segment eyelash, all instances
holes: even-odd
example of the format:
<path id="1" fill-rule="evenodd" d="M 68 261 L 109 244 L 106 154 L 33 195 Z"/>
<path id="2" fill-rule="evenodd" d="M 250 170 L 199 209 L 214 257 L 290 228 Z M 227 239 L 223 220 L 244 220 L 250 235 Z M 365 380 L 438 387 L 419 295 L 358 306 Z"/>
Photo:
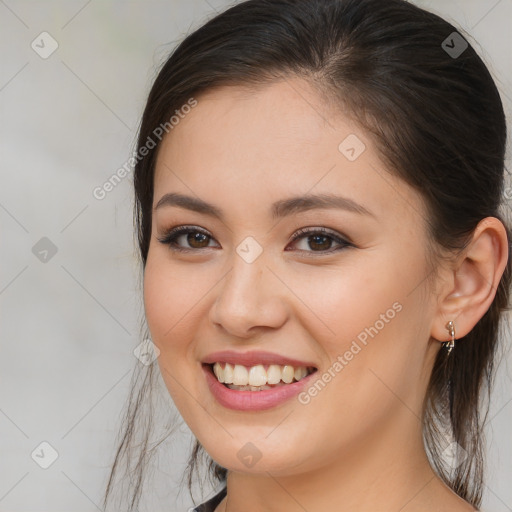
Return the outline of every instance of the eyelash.
<path id="1" fill-rule="evenodd" d="M 307 236 L 320 235 L 331 239 L 335 242 L 341 245 L 340 247 L 323 251 L 311 251 L 299 250 L 299 252 L 306 253 L 310 253 L 314 255 L 325 255 L 335 253 L 350 247 L 354 247 L 354 245 L 334 232 L 324 228 L 301 228 L 293 234 L 290 243 L 294 242 Z M 199 251 L 203 249 L 209 249 L 212 247 L 196 248 L 187 248 L 181 247 L 176 244 L 177 239 L 184 234 L 195 233 L 200 233 L 211 239 L 214 239 L 207 231 L 196 226 L 177 226 L 166 231 L 163 236 L 157 238 L 160 243 L 167 245 L 173 251 L 189 253 Z"/>

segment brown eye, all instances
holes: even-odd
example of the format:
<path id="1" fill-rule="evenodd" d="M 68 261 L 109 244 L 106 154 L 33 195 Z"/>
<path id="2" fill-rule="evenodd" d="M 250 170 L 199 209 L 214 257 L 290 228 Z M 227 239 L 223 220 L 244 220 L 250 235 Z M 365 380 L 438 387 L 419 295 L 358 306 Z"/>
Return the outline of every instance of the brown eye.
<path id="1" fill-rule="evenodd" d="M 307 238 L 308 242 L 310 248 L 315 249 L 322 250 L 326 250 L 330 249 L 333 241 L 329 236 L 321 235 L 312 235 Z"/>
<path id="2" fill-rule="evenodd" d="M 203 233 L 199 232 L 190 232 L 186 235 L 187 239 L 187 243 L 192 247 L 199 248 L 208 247 L 209 237 Z"/>
<path id="3" fill-rule="evenodd" d="M 318 253 L 319 255 L 333 253 L 352 246 L 352 244 L 336 233 L 329 231 L 324 228 L 317 228 L 313 229 L 302 229 L 296 232 L 292 238 L 292 242 L 300 252 Z M 334 243 L 338 246 L 333 248 Z"/>
<path id="4" fill-rule="evenodd" d="M 354 246 L 335 232 L 331 232 L 323 228 L 316 228 L 314 229 L 302 229 L 295 233 L 292 239 L 292 245 L 299 246 L 298 250 L 301 252 L 321 255 L 333 253 L 352 246 Z M 215 240 L 209 233 L 200 228 L 192 226 L 178 226 L 167 231 L 163 237 L 157 238 L 161 243 L 167 245 L 174 251 L 190 252 L 220 246 L 209 244 Z M 337 248 L 332 246 L 337 243 Z M 292 250 L 287 247 L 285 250 Z M 303 243 L 303 248 L 299 245 Z"/>
<path id="5" fill-rule="evenodd" d="M 192 226 L 178 226 L 167 231 L 163 237 L 159 237 L 158 239 L 161 243 L 169 246 L 172 250 L 179 251 L 191 251 L 214 247 L 217 247 L 214 245 L 210 245 L 210 242 L 214 240 L 205 230 Z"/>

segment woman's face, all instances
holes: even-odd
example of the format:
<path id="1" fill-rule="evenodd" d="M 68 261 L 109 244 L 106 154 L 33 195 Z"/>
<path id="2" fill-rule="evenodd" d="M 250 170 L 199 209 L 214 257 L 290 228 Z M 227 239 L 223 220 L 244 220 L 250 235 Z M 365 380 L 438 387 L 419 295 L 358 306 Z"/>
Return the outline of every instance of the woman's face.
<path id="1" fill-rule="evenodd" d="M 430 337 L 437 306 L 427 286 L 425 207 L 417 193 L 387 172 L 367 135 L 348 119 L 329 112 L 320 98 L 304 81 L 292 79 L 251 91 L 228 86 L 204 94 L 162 142 L 155 171 L 152 233 L 144 279 L 145 312 L 153 341 L 160 351 L 158 362 L 167 387 L 186 423 L 212 457 L 227 469 L 256 473 L 270 471 L 275 475 L 293 474 L 348 460 L 376 442 L 391 449 L 403 443 L 403 434 L 419 433 L 422 403 L 432 364 L 440 344 Z M 218 381 L 211 368 L 216 361 L 222 370 L 220 378 L 238 384 L 235 390 Z M 188 226 L 189 232 L 175 234 L 171 245 L 164 243 L 169 228 Z M 239 387 L 247 384 L 257 386 L 254 390 Z"/>

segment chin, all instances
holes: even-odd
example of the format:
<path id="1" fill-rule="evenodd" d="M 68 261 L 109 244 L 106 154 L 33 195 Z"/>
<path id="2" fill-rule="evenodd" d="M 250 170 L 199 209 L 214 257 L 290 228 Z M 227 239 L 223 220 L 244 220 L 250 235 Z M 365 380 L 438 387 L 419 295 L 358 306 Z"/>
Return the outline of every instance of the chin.
<path id="1" fill-rule="evenodd" d="M 230 438 L 228 442 L 223 443 L 210 441 L 202 444 L 209 455 L 216 463 L 230 471 L 254 474 L 263 474 L 270 473 L 275 476 L 285 476 L 307 471 L 305 464 L 308 455 L 303 452 L 304 442 L 291 442 L 289 438 L 276 437 L 272 442 L 262 436 L 251 436 L 247 431 L 247 435 Z"/>

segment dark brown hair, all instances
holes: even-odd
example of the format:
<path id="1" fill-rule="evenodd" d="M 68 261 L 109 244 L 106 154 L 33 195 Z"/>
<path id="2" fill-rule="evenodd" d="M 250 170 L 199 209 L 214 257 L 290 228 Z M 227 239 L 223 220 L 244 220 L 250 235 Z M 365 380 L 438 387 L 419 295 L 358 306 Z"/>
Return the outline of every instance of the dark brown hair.
<path id="1" fill-rule="evenodd" d="M 216 87 L 230 85 L 257 86 L 295 76 L 309 81 L 313 87 L 353 116 L 376 145 L 384 162 L 394 173 L 421 193 L 428 210 L 428 251 L 434 271 L 446 256 L 453 256 L 466 247 L 479 221 L 491 215 L 505 223 L 504 164 L 506 145 L 506 119 L 498 90 L 487 68 L 470 44 L 458 55 L 449 49 L 462 49 L 470 38 L 440 17 L 401 0 L 247 0 L 227 9 L 187 36 L 165 62 L 152 86 L 139 130 L 138 149 L 144 146 L 157 128 L 190 99 Z M 510 256 L 492 305 L 468 335 L 460 340 L 449 358 L 440 350 L 433 368 L 424 407 L 424 440 L 432 465 L 439 475 L 456 493 L 478 508 L 481 502 L 483 485 L 483 434 L 496 359 L 502 314 L 508 307 L 511 278 Z M 152 426 L 144 410 L 159 375 L 152 364 L 147 369 L 138 393 L 134 382 L 124 420 L 123 431 L 106 490 L 104 504 L 112 490 L 114 477 L 123 456 L 132 461 L 138 422 L 142 424 L 143 440 L 135 467 L 129 471 L 136 474 L 129 510 L 135 508 L 140 498 L 144 468 L 152 452 L 147 441 Z M 154 170 L 159 144 L 134 166 L 135 207 L 134 216 L 142 269 L 145 265 L 150 241 Z M 468 455 L 452 471 L 442 462 L 446 431 Z M 196 440 L 188 471 L 189 490 L 198 455 L 206 455 Z M 225 481 L 226 471 L 209 458 L 211 481 Z M 507 226 L 509 246 L 512 232 Z"/>

